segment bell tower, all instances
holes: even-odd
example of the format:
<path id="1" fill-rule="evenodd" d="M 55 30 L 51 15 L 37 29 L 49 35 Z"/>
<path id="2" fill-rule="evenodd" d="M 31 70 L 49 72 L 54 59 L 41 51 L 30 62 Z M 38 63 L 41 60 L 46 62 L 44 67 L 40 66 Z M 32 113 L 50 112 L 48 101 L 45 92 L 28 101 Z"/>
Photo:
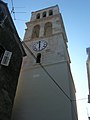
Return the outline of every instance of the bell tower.
<path id="1" fill-rule="evenodd" d="M 27 27 L 25 34 L 24 41 L 24 42 L 30 49 L 36 57 L 36 59 L 39 52 L 41 55 L 41 60 L 40 62 L 44 65 L 48 65 L 65 61 L 71 62 L 70 61 L 67 48 L 67 39 L 63 23 L 61 15 L 59 12 L 59 9 L 57 5 L 56 6 L 41 10 L 34 12 L 32 12 L 31 21 L 26 23 Z M 37 65 L 35 61 L 32 59 L 34 59 L 32 55 L 29 54 L 29 60 L 26 59 L 24 62 L 26 64 L 24 68 L 25 69 L 33 67 L 35 68 L 36 67 L 32 65 Z"/>
<path id="2" fill-rule="evenodd" d="M 14 104 L 12 116 L 12 120 L 64 120 L 77 120 L 77 112 L 75 99 L 75 88 L 70 68 L 70 58 L 68 53 L 68 49 L 67 42 L 68 42 L 63 22 L 61 14 L 59 11 L 59 9 L 58 5 L 47 8 L 38 11 L 32 12 L 31 19 L 30 21 L 26 23 L 27 27 L 24 38 L 23 45 L 25 49 L 27 56 L 24 58 L 17 88 L 17 91 Z"/>

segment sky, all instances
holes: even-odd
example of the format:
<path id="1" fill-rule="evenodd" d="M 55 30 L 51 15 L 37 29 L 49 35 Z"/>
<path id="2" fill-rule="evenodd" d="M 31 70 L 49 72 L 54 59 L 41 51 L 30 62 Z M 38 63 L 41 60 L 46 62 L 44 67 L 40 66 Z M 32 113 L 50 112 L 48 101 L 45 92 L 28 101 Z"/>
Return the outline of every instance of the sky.
<path id="1" fill-rule="evenodd" d="M 90 105 L 88 102 L 88 92 L 89 94 L 88 87 L 88 81 L 87 76 L 86 63 L 87 57 L 86 48 L 90 47 L 90 7 L 90 0 L 21 0 L 13 0 L 14 12 L 15 12 L 14 16 L 12 13 L 12 17 L 14 21 L 15 25 L 19 35 L 23 41 L 23 39 L 26 27 L 25 23 L 29 21 L 30 21 L 31 13 L 31 12 L 35 11 L 52 6 L 56 5 L 58 4 L 60 11 L 62 15 L 65 28 L 68 39 L 68 48 L 71 60 L 71 69 L 75 85 L 76 89 L 77 108 L 78 112 L 78 120 L 88 120 L 88 114 L 90 117 Z M 10 12 L 12 9 L 12 4 L 11 0 L 4 0 L 8 5 Z M 23 13 L 18 13 L 18 12 L 22 12 Z"/>

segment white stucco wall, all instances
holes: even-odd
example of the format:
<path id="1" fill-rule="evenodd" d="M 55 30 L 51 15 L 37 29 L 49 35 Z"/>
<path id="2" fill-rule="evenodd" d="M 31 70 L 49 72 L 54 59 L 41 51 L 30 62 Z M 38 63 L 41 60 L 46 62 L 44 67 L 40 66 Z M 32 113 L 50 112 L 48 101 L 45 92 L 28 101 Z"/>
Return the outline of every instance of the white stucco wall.
<path id="1" fill-rule="evenodd" d="M 35 119 L 40 120 L 60 120 L 72 120 L 71 102 L 70 101 L 55 84 L 51 79 L 44 71 L 40 66 L 39 67 L 28 71 L 27 70 L 22 72 L 20 76 L 17 92 L 15 100 L 14 109 L 12 117 L 12 120 L 37 120 Z M 70 98 L 70 92 L 72 92 L 69 88 L 69 82 L 67 68 L 67 63 L 64 62 L 60 64 L 56 64 L 49 66 L 45 67 L 45 68 L 49 73 L 61 87 L 66 93 Z"/>

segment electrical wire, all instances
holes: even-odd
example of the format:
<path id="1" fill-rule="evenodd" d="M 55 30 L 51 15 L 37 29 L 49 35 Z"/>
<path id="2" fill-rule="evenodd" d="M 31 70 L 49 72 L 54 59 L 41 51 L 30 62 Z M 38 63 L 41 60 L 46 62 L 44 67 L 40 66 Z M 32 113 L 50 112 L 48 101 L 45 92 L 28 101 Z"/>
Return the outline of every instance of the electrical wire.
<path id="1" fill-rule="evenodd" d="M 11 13 L 16 13 L 14 11 L 14 7 L 13 0 L 11 0 L 11 2 L 12 8 Z"/>
<path id="2" fill-rule="evenodd" d="M 14 20 L 16 20 L 15 13 L 15 8 L 14 7 L 13 0 L 11 0 L 12 7 L 11 14 L 12 14 L 13 12 Z"/>
<path id="3" fill-rule="evenodd" d="M 14 7 L 13 2 L 13 0 L 11 0 L 12 7 Z"/>
<path id="4" fill-rule="evenodd" d="M 24 21 L 26 20 L 16 19 L 16 13 L 27 13 L 25 12 L 15 12 L 15 8 L 13 2 L 13 0 L 11 0 L 12 10 L 11 11 L 11 15 L 13 13 L 14 20 Z"/>

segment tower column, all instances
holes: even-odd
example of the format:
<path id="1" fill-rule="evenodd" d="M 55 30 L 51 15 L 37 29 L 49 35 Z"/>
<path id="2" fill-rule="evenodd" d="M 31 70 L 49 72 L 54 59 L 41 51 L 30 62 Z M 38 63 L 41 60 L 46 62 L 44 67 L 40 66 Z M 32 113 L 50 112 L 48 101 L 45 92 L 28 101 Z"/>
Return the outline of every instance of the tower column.
<path id="1" fill-rule="evenodd" d="M 40 27 L 41 25 L 40 32 L 39 36 L 42 37 L 44 36 L 44 24 L 42 23 L 41 22 Z"/>

